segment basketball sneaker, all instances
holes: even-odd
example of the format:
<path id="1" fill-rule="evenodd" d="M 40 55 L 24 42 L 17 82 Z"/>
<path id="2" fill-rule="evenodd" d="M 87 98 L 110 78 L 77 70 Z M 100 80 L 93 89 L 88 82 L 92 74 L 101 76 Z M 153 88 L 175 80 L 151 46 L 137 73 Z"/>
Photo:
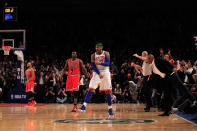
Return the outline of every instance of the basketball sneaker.
<path id="1" fill-rule="evenodd" d="M 35 105 L 37 104 L 36 101 L 33 101 L 31 102 L 33 107 Z"/>
<path id="2" fill-rule="evenodd" d="M 114 119 L 114 115 L 109 115 L 107 119 L 108 120 L 113 120 Z"/>
<path id="3" fill-rule="evenodd" d="M 32 106 L 32 102 L 28 102 L 27 105 L 28 106 Z"/>
<path id="4" fill-rule="evenodd" d="M 175 113 L 179 111 L 179 109 L 177 108 L 172 108 L 170 113 L 174 114 Z"/>
<path id="5" fill-rule="evenodd" d="M 82 112 L 85 112 L 86 110 L 86 108 L 83 104 L 78 110 Z"/>
<path id="6" fill-rule="evenodd" d="M 74 109 L 70 112 L 77 112 L 77 108 L 76 104 L 73 108 Z"/>

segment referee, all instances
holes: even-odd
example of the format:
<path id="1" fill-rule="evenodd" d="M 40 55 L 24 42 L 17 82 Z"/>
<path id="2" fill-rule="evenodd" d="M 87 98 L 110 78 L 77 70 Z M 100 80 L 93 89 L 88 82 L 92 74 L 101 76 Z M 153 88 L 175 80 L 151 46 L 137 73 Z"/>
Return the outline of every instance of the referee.
<path id="1" fill-rule="evenodd" d="M 140 69 L 143 75 L 142 88 L 142 90 L 144 94 L 146 106 L 146 108 L 144 108 L 145 112 L 149 112 L 150 110 L 151 105 L 152 107 L 152 102 L 151 98 L 152 94 L 152 90 L 151 85 L 149 80 L 150 76 L 152 73 L 152 64 L 148 64 L 146 61 L 147 59 L 148 53 L 147 51 L 143 51 L 141 56 L 137 55 L 139 54 L 134 54 L 132 55 L 142 60 L 143 62 L 142 66 L 134 64 L 133 62 L 131 65 L 132 66 L 133 66 L 138 69 Z"/>

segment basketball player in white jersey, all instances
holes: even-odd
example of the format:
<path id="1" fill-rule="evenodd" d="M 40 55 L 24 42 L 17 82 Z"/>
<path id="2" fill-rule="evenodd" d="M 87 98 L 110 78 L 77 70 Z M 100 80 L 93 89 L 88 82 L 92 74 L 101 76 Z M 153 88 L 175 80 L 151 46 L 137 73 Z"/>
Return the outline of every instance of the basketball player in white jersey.
<path id="1" fill-rule="evenodd" d="M 89 87 L 89 91 L 87 93 L 83 104 L 79 110 L 81 111 L 85 111 L 88 102 L 91 98 L 93 94 L 98 87 L 99 86 L 100 91 L 104 91 L 106 92 L 106 96 L 108 105 L 108 111 L 109 115 L 108 119 L 113 118 L 112 105 L 112 97 L 111 92 L 112 90 L 111 79 L 109 67 L 110 65 L 110 56 L 109 52 L 103 50 L 103 46 L 102 43 L 98 43 L 97 45 L 96 43 L 96 51 L 95 53 L 91 55 L 91 62 L 93 71 L 93 75 L 90 81 Z"/>

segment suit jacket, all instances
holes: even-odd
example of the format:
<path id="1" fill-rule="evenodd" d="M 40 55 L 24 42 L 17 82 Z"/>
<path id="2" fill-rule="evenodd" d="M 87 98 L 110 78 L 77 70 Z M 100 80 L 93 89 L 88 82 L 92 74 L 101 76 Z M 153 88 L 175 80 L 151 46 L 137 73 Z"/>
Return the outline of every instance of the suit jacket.
<path id="1" fill-rule="evenodd" d="M 53 83 L 54 82 L 50 81 L 54 79 L 51 77 L 49 77 L 48 82 L 48 86 L 50 87 L 54 87 L 53 84 Z M 55 77 L 56 83 L 57 85 L 57 79 Z M 56 85 L 55 84 L 55 86 L 56 86 Z"/>
<path id="2" fill-rule="evenodd" d="M 36 79 L 36 83 L 39 85 L 41 84 L 39 83 L 41 78 L 41 77 L 40 75 L 38 79 Z M 45 83 L 45 78 L 46 77 L 42 76 L 43 82 L 43 86 Z"/>
<path id="3" fill-rule="evenodd" d="M 174 66 L 168 61 L 164 59 L 159 57 L 160 58 L 155 58 L 154 61 L 155 65 L 158 69 L 160 72 L 165 73 L 168 77 L 173 71 Z"/>

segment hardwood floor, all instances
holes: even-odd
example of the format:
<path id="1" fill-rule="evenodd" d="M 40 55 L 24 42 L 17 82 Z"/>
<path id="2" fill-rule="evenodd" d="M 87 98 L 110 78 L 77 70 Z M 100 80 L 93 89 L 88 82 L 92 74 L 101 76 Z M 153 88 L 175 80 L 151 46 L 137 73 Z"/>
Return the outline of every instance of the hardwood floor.
<path id="1" fill-rule="evenodd" d="M 27 106 L 23 104 L 0 104 L 0 131 L 133 131 L 193 131 L 197 131 L 197 126 L 179 117 L 174 114 L 167 117 L 161 117 L 157 115 L 162 112 L 157 112 L 156 108 L 151 109 L 151 112 L 143 112 L 144 105 L 140 104 L 114 104 L 113 108 L 115 115 L 114 120 L 107 120 L 108 115 L 107 112 L 107 104 L 88 104 L 86 112 L 77 112 L 75 113 L 71 112 L 73 105 L 71 104 L 38 104 L 33 107 Z"/>

